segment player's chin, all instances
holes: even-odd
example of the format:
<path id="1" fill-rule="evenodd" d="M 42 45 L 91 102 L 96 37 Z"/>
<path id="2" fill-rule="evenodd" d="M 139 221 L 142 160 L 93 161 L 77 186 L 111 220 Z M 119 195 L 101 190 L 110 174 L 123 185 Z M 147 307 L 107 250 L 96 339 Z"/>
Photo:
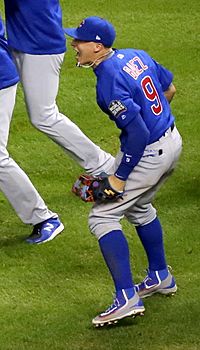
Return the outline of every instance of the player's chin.
<path id="1" fill-rule="evenodd" d="M 82 65 L 88 64 L 87 63 L 87 62 L 79 56 L 77 60 L 78 63 Z"/>

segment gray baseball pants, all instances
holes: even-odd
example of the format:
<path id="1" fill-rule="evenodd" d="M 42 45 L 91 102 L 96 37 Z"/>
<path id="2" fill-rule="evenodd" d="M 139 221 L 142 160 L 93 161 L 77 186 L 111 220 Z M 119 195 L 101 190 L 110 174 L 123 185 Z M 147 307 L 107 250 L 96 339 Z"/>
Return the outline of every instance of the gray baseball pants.
<path id="1" fill-rule="evenodd" d="M 54 141 L 58 144 L 90 174 L 98 174 L 103 171 L 108 172 L 114 162 L 114 158 L 110 154 L 103 151 L 96 145 L 67 117 L 59 112 L 56 102 L 56 97 L 58 92 L 60 71 L 64 58 L 64 54 L 48 55 L 35 55 L 25 54 L 14 50 L 13 53 L 23 87 L 26 104 L 30 119 L 33 125 L 40 130 L 45 133 Z"/>
<path id="2" fill-rule="evenodd" d="M 51 217 L 58 215 L 50 211 L 47 207 L 37 191 L 36 190 L 28 177 L 24 172 L 9 155 L 7 148 L 11 120 L 14 107 L 17 85 L 16 85 L 0 90 L 0 189 L 4 194 L 22 221 L 27 224 L 36 224 L 46 220 Z"/>
<path id="3" fill-rule="evenodd" d="M 135 226 L 148 224 L 156 218 L 156 210 L 151 203 L 156 193 L 167 178 L 170 176 L 174 169 L 181 153 L 182 145 L 182 139 L 176 127 L 175 126 L 172 132 L 170 129 L 156 142 L 147 146 L 140 161 L 129 176 L 126 183 L 124 196 L 123 200 L 118 200 L 112 203 L 95 203 L 89 215 L 89 226 L 92 233 L 99 239 L 106 234 L 113 230 L 121 230 L 122 228 L 120 221 L 124 216 Z M 122 152 L 119 152 L 116 158 L 114 167 L 113 168 L 113 174 L 120 163 L 122 156 Z"/>

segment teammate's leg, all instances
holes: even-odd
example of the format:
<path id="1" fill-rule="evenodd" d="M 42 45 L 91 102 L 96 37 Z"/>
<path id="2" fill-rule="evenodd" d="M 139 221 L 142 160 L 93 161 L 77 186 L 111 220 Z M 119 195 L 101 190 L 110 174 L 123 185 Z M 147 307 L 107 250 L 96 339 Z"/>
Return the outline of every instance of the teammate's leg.
<path id="1" fill-rule="evenodd" d="M 56 97 L 58 92 L 60 71 L 64 56 L 64 54 L 54 55 L 30 55 L 21 53 L 14 51 L 14 56 L 20 76 L 24 91 L 26 104 L 31 121 L 34 126 L 46 134 L 58 144 L 84 168 L 88 173 L 95 174 L 99 173 L 103 171 L 108 172 L 114 161 L 112 156 L 102 150 L 96 145 L 67 117 L 60 113 L 56 104 Z"/>
<path id="2" fill-rule="evenodd" d="M 48 221 L 48 218 L 57 217 L 57 214 L 49 210 L 27 176 L 24 172 L 9 155 L 7 149 L 7 145 L 9 132 L 13 109 L 14 107 L 17 84 L 8 88 L 0 90 L 0 189 L 5 195 L 20 218 L 25 223 L 34 225 Z"/>

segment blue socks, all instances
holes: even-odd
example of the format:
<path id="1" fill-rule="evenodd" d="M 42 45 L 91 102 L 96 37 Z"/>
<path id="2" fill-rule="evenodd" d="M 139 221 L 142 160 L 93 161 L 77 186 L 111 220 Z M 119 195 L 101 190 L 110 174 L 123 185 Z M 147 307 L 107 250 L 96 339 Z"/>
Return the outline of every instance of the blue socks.
<path id="1" fill-rule="evenodd" d="M 163 270 L 167 269 L 167 264 L 166 264 L 163 240 L 162 228 L 160 223 L 157 217 L 153 220 L 153 221 L 146 225 L 136 227 L 137 232 L 140 239 L 147 255 L 149 266 L 149 270 L 157 271 L 159 270 Z"/>
<path id="2" fill-rule="evenodd" d="M 99 245 L 103 256 L 112 276 L 115 286 L 116 291 L 119 291 L 123 289 L 128 289 L 133 288 L 133 283 L 131 269 L 130 267 L 129 250 L 127 241 L 122 231 L 120 230 L 116 230 L 110 232 L 99 239 Z"/>

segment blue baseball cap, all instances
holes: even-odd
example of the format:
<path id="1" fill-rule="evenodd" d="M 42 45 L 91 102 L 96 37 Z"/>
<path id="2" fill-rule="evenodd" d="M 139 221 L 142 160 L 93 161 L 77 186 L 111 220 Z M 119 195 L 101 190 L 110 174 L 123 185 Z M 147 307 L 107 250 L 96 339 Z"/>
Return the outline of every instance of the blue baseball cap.
<path id="1" fill-rule="evenodd" d="M 102 43 L 105 47 L 111 47 L 115 39 L 116 33 L 114 28 L 112 24 L 106 20 L 100 17 L 95 16 L 91 16 L 84 19 L 81 23 L 77 28 L 65 28 L 64 30 L 66 34 L 73 38 L 78 40 L 83 41 Z"/>

